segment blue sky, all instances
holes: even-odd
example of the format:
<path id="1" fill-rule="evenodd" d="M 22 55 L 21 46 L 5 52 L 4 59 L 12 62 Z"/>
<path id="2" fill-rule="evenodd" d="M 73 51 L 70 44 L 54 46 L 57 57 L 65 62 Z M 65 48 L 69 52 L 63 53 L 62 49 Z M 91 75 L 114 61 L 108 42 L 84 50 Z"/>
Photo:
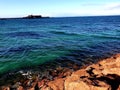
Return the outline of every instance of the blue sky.
<path id="1" fill-rule="evenodd" d="M 25 16 L 31 14 L 40 14 L 44 16 L 58 17 L 61 16 L 83 16 L 100 15 L 120 15 L 120 0 L 0 0 L 0 17 L 14 17 Z"/>

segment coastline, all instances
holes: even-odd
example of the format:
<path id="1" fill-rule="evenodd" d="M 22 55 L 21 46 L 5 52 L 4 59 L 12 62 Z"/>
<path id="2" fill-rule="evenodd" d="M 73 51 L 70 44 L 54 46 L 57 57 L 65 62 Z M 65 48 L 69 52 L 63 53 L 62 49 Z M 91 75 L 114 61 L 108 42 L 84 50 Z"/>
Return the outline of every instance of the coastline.
<path id="1" fill-rule="evenodd" d="M 25 73 L 21 71 L 21 72 L 13 76 L 11 73 L 11 78 L 9 75 L 9 79 L 13 78 L 11 79 L 14 79 L 10 81 L 4 85 L 0 86 L 0 90 L 9 90 L 13 89 L 18 90 L 119 90 L 120 88 L 120 54 L 115 54 L 117 55 L 114 55 L 109 58 L 101 60 L 94 64 L 92 64 L 88 66 L 84 66 L 80 68 L 78 65 L 72 65 L 71 64 L 72 68 L 66 68 L 60 67 L 60 66 L 55 69 L 52 69 L 48 71 L 42 73 L 44 74 L 41 79 L 40 76 L 41 78 L 40 74 L 37 74 L 40 72 L 37 72 L 33 74 L 30 72 Z"/>

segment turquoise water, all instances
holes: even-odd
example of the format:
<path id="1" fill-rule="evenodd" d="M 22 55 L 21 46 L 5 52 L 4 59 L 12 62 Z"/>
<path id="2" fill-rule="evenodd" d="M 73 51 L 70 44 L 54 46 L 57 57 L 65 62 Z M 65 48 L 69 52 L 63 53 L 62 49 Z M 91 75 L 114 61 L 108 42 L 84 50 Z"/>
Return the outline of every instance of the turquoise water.
<path id="1" fill-rule="evenodd" d="M 16 19 L 0 20 L 0 73 L 2 73 L 16 69 L 16 70 L 23 67 L 36 66 L 42 64 L 46 62 L 51 61 L 58 59 L 62 60 L 66 59 L 69 61 L 78 62 L 76 63 L 81 63 L 87 60 L 86 58 L 95 57 L 101 57 L 104 55 L 108 55 L 112 54 L 117 53 L 120 51 L 120 17 L 118 16 L 111 16 L 107 17 L 80 17 L 62 18 L 58 18 L 38 19 Z M 84 59 L 85 57 L 84 61 L 81 59 Z"/>

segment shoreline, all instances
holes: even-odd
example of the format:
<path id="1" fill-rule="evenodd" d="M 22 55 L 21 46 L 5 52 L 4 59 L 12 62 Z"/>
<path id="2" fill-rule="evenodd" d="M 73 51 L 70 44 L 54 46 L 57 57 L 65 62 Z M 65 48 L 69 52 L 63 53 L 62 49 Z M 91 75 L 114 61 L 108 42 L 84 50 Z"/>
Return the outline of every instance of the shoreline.
<path id="1" fill-rule="evenodd" d="M 78 65 L 68 65 L 72 67 L 70 68 L 66 68 L 59 66 L 54 69 L 55 68 L 48 70 L 50 71 L 44 71 L 41 75 L 40 73 L 35 71 L 34 73 L 29 71 L 30 72 L 26 72 L 20 71 L 14 75 L 12 73 L 4 80 L 9 79 L 7 83 L 0 86 L 0 90 L 9 90 L 13 89 L 18 90 L 55 90 L 119 90 L 120 88 L 120 72 L 117 71 L 120 71 L 120 54 L 115 54 L 117 55 L 114 55 L 109 58 L 101 60 L 96 63 L 91 64 L 91 65 L 79 67 Z M 113 84 L 116 83 L 116 85 Z"/>

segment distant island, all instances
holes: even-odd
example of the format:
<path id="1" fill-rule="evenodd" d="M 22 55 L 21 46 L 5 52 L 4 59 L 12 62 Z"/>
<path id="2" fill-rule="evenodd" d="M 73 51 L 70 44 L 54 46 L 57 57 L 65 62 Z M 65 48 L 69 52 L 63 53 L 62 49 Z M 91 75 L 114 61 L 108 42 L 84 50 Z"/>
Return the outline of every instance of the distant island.
<path id="1" fill-rule="evenodd" d="M 32 19 L 45 18 L 50 18 L 48 17 L 43 17 L 40 15 L 29 15 L 25 17 L 22 18 L 27 19 Z"/>
<path id="2" fill-rule="evenodd" d="M 49 17 L 44 17 L 41 15 L 29 15 L 25 17 L 23 17 L 11 18 L 0 18 L 0 20 L 13 19 L 39 19 L 42 18 L 40 19 L 45 18 L 51 18 Z"/>

